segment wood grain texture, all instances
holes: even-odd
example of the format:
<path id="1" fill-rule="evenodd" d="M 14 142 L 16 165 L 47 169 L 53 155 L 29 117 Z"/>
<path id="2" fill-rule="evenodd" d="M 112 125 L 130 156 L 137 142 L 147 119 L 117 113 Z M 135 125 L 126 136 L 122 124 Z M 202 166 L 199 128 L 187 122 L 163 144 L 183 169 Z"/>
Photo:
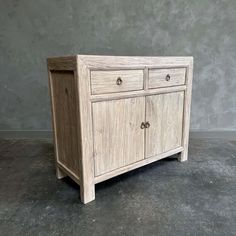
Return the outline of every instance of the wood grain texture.
<path id="1" fill-rule="evenodd" d="M 73 71 L 52 71 L 51 74 L 51 86 L 52 94 L 53 110 L 55 133 L 56 150 L 57 158 L 57 162 L 62 164 L 66 166 L 74 175 L 79 176 L 79 168 L 80 170 L 79 161 L 79 157 L 78 155 L 80 146 L 77 142 L 78 138 L 77 133 L 77 127 L 76 106 L 75 100 L 76 92 L 75 82 L 74 75 Z M 62 170 L 58 169 L 57 172 L 58 178 L 63 178 Z"/>
<path id="2" fill-rule="evenodd" d="M 53 133 L 53 138 L 55 150 L 55 159 L 56 175 L 59 180 L 67 175 L 58 167 L 58 158 L 59 154 L 58 154 L 57 137 L 56 120 L 55 110 L 54 101 L 54 96 L 52 86 L 52 75 L 48 65 L 47 64 L 48 76 L 48 80 L 50 95 L 51 108 L 52 120 L 52 127 L 54 132 Z"/>
<path id="3" fill-rule="evenodd" d="M 90 72 L 84 63 L 77 56 L 77 64 L 76 77 L 77 81 L 76 88 L 78 92 L 76 99 L 76 103 L 78 104 L 77 109 L 77 113 L 79 117 L 79 127 L 78 131 L 80 134 L 80 139 L 77 141 L 81 142 L 81 163 L 82 163 L 80 171 L 81 171 L 80 179 L 80 193 L 81 199 L 83 203 L 87 203 L 95 199 L 95 194 L 94 171 L 93 145 L 92 120 L 92 115 L 90 97 L 90 90 L 91 92 L 90 83 Z"/>
<path id="4" fill-rule="evenodd" d="M 191 104 L 192 92 L 192 88 L 193 70 L 193 61 L 192 59 L 190 63 L 187 67 L 187 78 L 186 82 L 187 88 L 184 93 L 185 94 L 184 107 L 183 127 L 183 137 L 182 142 L 184 149 L 181 153 L 178 160 L 181 162 L 183 162 L 187 160 L 188 158 L 188 151 L 189 137 L 190 119 Z"/>
<path id="5" fill-rule="evenodd" d="M 143 88 L 143 71 L 141 70 L 111 70 L 109 71 L 91 71 L 91 84 L 92 94 L 114 93 L 119 92 L 138 90 L 144 89 Z M 122 81 L 120 85 L 117 85 L 117 80 L 119 77 Z"/>
<path id="6" fill-rule="evenodd" d="M 60 57 L 48 58 L 47 61 L 48 69 L 52 71 L 53 70 L 59 71 L 60 70 L 67 70 L 71 71 L 76 70 L 76 56 L 68 56 L 66 57 Z"/>
<path id="7" fill-rule="evenodd" d="M 152 68 L 175 67 L 185 67 L 190 64 L 193 59 L 191 58 L 193 57 L 139 57 L 133 56 L 135 57 L 129 56 L 108 56 L 88 55 L 78 55 L 78 56 L 84 63 L 89 69 L 118 69 L 122 68 L 123 69 L 140 68 L 144 69 L 146 67 Z"/>
<path id="8" fill-rule="evenodd" d="M 182 128 L 183 110 L 184 96 L 184 92 L 174 92 L 170 93 L 148 96 L 146 98 L 146 121 L 150 122 L 150 127 L 146 131 L 146 158 L 174 149 L 181 146 L 182 138 Z"/>
<path id="9" fill-rule="evenodd" d="M 175 68 L 171 69 L 153 69 L 149 70 L 149 74 L 148 87 L 151 88 L 157 88 L 162 87 L 173 86 L 184 85 L 185 83 L 186 68 Z M 170 77 L 170 78 L 167 82 L 166 78 L 168 74 Z"/>
<path id="10" fill-rule="evenodd" d="M 184 85 L 180 86 L 176 86 L 160 88 L 148 90 L 149 89 L 144 90 L 127 92 L 116 93 L 106 94 L 92 95 L 91 97 L 91 101 L 93 102 L 98 101 L 102 101 L 118 99 L 124 98 L 135 97 L 146 96 L 154 94 L 160 94 L 165 93 L 178 91 L 182 91 L 186 90 L 186 86 Z"/>
<path id="11" fill-rule="evenodd" d="M 149 71 L 147 67 L 145 67 L 143 71 L 144 73 L 144 91 L 147 92 L 148 90 L 148 71 Z"/>
<path id="12" fill-rule="evenodd" d="M 145 101 L 144 97 L 139 97 L 137 98 L 133 98 L 93 103 L 93 117 L 94 139 L 95 176 L 97 176 L 138 161 L 144 159 L 144 129 L 139 128 L 141 124 L 145 119 Z"/>

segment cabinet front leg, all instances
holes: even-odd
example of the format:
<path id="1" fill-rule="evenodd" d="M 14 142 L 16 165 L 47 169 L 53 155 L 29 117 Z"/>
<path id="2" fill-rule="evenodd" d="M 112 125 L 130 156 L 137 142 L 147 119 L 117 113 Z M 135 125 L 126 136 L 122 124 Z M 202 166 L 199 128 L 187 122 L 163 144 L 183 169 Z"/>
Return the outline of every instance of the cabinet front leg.
<path id="1" fill-rule="evenodd" d="M 183 162 L 187 161 L 188 157 L 188 151 L 185 150 L 183 151 L 180 153 L 179 152 L 178 160 L 179 162 Z"/>
<path id="2" fill-rule="evenodd" d="M 86 184 L 83 185 L 82 183 L 80 186 L 80 195 L 81 201 L 85 204 L 90 202 L 94 200 L 95 198 L 95 185 L 93 184 L 86 185 Z"/>

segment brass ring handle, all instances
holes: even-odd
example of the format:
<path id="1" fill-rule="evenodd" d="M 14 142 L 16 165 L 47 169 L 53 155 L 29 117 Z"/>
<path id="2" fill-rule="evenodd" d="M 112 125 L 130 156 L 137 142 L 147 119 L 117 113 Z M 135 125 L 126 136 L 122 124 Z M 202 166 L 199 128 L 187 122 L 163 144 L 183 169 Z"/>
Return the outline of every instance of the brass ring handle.
<path id="1" fill-rule="evenodd" d="M 170 79 L 170 75 L 168 73 L 166 76 L 166 81 L 169 81 Z"/>
<path id="2" fill-rule="evenodd" d="M 146 123 L 142 122 L 140 128 L 143 129 L 145 128 L 145 124 Z"/>
<path id="3" fill-rule="evenodd" d="M 148 122 L 145 123 L 145 128 L 149 128 L 150 127 L 150 123 Z"/>
<path id="4" fill-rule="evenodd" d="M 121 77 L 118 77 L 116 81 L 117 86 L 118 85 L 121 85 L 123 81 L 122 81 Z"/>

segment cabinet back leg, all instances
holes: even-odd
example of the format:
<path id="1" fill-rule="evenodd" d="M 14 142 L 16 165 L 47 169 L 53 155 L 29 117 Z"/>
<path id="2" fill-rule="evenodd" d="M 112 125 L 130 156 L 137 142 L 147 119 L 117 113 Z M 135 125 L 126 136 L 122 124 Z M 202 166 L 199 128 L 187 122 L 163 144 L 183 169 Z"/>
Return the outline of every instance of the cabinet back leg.
<path id="1" fill-rule="evenodd" d="M 67 174 L 62 171 L 57 165 L 56 167 L 56 175 L 58 179 L 61 179 L 67 176 Z"/>
<path id="2" fill-rule="evenodd" d="M 187 161 L 188 157 L 188 152 L 189 151 L 186 150 L 182 151 L 180 154 L 179 152 L 178 161 L 181 162 Z"/>

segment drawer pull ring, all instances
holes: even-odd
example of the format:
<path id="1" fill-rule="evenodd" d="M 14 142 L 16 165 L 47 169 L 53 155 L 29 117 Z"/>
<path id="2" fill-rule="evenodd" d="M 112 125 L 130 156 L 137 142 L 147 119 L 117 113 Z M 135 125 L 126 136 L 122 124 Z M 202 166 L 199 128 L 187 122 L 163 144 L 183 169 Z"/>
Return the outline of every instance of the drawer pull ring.
<path id="1" fill-rule="evenodd" d="M 142 122 L 140 127 L 142 128 L 140 129 L 144 129 L 145 128 L 145 124 L 146 123 Z"/>
<path id="2" fill-rule="evenodd" d="M 168 73 L 166 76 L 166 81 L 169 81 L 170 79 L 170 75 Z"/>
<path id="3" fill-rule="evenodd" d="M 118 77 L 116 83 L 117 85 L 121 85 L 123 81 L 122 80 L 120 77 Z"/>
<path id="4" fill-rule="evenodd" d="M 149 128 L 150 127 L 150 123 L 148 122 L 145 123 L 145 128 Z"/>

